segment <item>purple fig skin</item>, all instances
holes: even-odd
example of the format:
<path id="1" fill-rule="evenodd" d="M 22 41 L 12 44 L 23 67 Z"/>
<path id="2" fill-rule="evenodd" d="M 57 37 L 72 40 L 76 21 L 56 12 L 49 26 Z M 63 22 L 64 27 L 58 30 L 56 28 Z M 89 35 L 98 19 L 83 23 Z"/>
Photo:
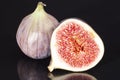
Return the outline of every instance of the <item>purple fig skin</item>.
<path id="1" fill-rule="evenodd" d="M 24 18 L 23 19 L 20 24 L 18 30 L 16 34 L 16 39 L 18 44 L 20 48 L 23 52 L 26 55 L 31 58 L 36 59 L 42 59 L 48 57 L 50 54 L 50 41 L 53 30 L 56 28 L 59 23 L 56 18 L 55 18 L 51 15 L 47 13 L 43 10 L 44 12 L 39 13 L 41 14 L 37 13 L 37 16 L 35 16 L 32 14 L 30 14 Z M 43 15 L 44 13 L 44 17 Z"/>

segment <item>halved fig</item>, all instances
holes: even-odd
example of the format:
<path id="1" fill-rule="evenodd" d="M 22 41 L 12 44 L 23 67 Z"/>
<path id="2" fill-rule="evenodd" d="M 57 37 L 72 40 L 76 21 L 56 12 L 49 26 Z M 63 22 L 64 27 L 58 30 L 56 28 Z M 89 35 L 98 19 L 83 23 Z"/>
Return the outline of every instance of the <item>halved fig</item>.
<path id="1" fill-rule="evenodd" d="M 104 52 L 104 47 L 102 39 L 99 36 L 92 28 L 91 26 L 90 26 L 86 23 L 78 19 L 74 18 L 70 18 L 63 21 L 54 31 L 52 35 L 50 47 L 51 47 L 51 61 L 49 66 L 48 67 L 49 71 L 53 71 L 53 69 L 62 69 L 72 71 L 84 71 L 92 68 L 99 63 L 103 56 Z"/>

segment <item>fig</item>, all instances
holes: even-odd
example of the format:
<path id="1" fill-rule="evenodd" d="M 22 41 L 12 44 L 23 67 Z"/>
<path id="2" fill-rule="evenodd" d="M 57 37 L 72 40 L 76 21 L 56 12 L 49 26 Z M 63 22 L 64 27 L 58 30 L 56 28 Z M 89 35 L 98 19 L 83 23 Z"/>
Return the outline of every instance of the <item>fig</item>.
<path id="1" fill-rule="evenodd" d="M 57 19 L 51 15 L 47 13 L 44 9 L 45 4 L 41 2 L 38 2 L 38 4 L 35 10 L 30 14 L 24 17 L 21 22 L 17 31 L 16 35 L 16 39 L 18 44 L 20 48 L 23 52 L 26 55 L 31 58 L 36 59 L 42 59 L 48 57 L 50 54 L 50 41 L 53 30 L 56 28 L 59 23 Z"/>
<path id="2" fill-rule="evenodd" d="M 104 54 L 104 45 L 102 40 L 98 34 L 95 31 L 92 27 L 83 21 L 79 19 L 74 18 L 70 18 L 63 21 L 59 25 L 54 31 L 51 38 L 50 49 L 51 47 L 51 61 L 48 67 L 49 71 L 51 72 L 55 69 L 62 69 L 76 72 L 85 71 L 90 69 L 94 67 L 99 63 L 102 58 Z"/>
<path id="3" fill-rule="evenodd" d="M 89 74 L 85 73 L 68 73 L 70 74 L 66 74 L 61 76 L 55 76 L 52 74 L 49 75 L 49 78 L 51 78 L 51 80 L 97 80 L 95 77 Z"/>

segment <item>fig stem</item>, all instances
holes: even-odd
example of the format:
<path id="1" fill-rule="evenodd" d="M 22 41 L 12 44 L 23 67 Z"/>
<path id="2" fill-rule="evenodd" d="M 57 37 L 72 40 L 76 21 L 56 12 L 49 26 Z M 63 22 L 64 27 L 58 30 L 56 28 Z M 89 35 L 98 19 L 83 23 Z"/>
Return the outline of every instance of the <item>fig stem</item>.
<path id="1" fill-rule="evenodd" d="M 44 10 L 44 6 L 45 6 L 47 5 L 42 2 L 38 2 L 37 6 L 33 13 L 33 16 L 36 17 L 41 16 L 41 18 L 45 16 L 46 15 L 46 11 Z"/>
<path id="2" fill-rule="evenodd" d="M 45 6 L 47 5 L 42 2 L 38 2 L 37 6 L 35 10 L 35 11 L 39 11 L 44 10 L 44 6 Z"/>
<path id="3" fill-rule="evenodd" d="M 49 67 L 48 65 L 48 69 L 51 73 L 54 69 L 54 66 L 53 61 L 51 61 Z"/>
<path id="4" fill-rule="evenodd" d="M 52 72 L 54 68 L 53 67 L 51 64 L 50 66 L 48 66 L 49 71 Z"/>
<path id="5" fill-rule="evenodd" d="M 41 5 L 46 6 L 46 4 L 42 2 L 38 2 L 38 5 Z"/>

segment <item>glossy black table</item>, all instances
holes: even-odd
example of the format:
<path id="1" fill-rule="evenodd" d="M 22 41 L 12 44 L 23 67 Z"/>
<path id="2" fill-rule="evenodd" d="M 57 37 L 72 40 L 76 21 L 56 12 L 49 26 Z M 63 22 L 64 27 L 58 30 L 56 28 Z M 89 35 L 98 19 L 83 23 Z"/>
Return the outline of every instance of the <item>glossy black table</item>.
<path id="1" fill-rule="evenodd" d="M 33 60 L 28 58 L 24 56 L 23 57 L 16 59 L 14 57 L 12 58 L 2 59 L 0 62 L 1 63 L 0 68 L 0 79 L 6 80 L 10 79 L 11 80 L 53 80 L 51 79 L 56 80 L 84 80 L 92 80 L 90 76 L 91 76 L 97 79 L 98 80 L 112 80 L 119 79 L 120 65 L 118 65 L 120 62 L 120 60 L 119 59 L 112 62 L 111 62 L 101 65 L 101 63 L 96 66 L 93 68 L 87 71 L 83 72 L 72 72 L 58 69 L 54 70 L 51 74 L 48 70 L 47 67 L 49 63 L 50 58 L 42 60 Z M 63 79 L 60 79 L 58 78 L 63 78 Z M 67 74 L 68 77 L 66 77 Z M 85 75 L 87 74 L 88 76 Z M 66 78 L 64 79 L 64 77 Z"/>

